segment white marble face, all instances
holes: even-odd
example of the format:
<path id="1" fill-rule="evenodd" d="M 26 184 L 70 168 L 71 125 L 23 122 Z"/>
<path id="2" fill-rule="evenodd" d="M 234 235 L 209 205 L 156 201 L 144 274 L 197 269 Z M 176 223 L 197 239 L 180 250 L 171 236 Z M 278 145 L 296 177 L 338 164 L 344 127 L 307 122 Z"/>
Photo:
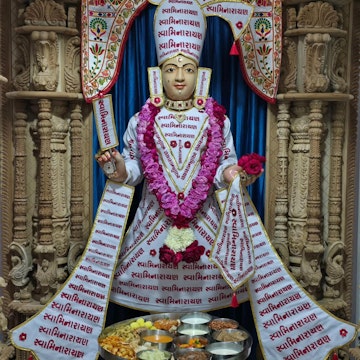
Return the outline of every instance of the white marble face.
<path id="1" fill-rule="evenodd" d="M 197 76 L 197 65 L 195 61 L 186 57 L 182 55 L 177 55 L 176 57 L 169 59 L 163 63 L 162 68 L 162 77 L 164 89 L 167 98 L 173 100 L 177 101 L 182 100 L 187 100 L 191 98 L 194 92 L 196 84 Z"/>

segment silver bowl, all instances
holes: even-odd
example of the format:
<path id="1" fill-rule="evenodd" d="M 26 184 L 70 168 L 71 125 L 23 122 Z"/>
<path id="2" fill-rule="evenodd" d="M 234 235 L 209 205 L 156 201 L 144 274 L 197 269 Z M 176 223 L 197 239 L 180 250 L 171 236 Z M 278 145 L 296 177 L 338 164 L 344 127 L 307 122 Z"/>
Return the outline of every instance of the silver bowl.
<path id="1" fill-rule="evenodd" d="M 185 315 L 180 318 L 181 322 L 185 324 L 201 325 L 206 324 L 210 322 L 212 318 L 212 316 L 206 313 L 200 312 L 193 312 Z"/>
<path id="2" fill-rule="evenodd" d="M 175 348 L 199 348 L 204 348 L 210 343 L 208 338 L 203 336 L 199 336 L 195 335 L 196 336 L 186 335 L 181 335 L 176 337 L 175 337 L 173 341 Z M 192 339 L 197 340 L 198 346 L 194 346 L 188 345 Z"/>
<path id="3" fill-rule="evenodd" d="M 189 358 L 193 358 L 193 356 L 197 354 L 199 355 L 201 354 L 204 359 L 208 360 L 212 359 L 212 357 L 210 353 L 204 349 L 186 348 L 188 349 L 176 349 L 174 353 L 174 359 L 177 360 L 188 359 L 190 355 L 191 357 Z"/>
<path id="4" fill-rule="evenodd" d="M 244 344 L 237 343 L 231 342 L 216 342 L 208 345 L 205 349 L 212 354 L 211 360 L 243 360 L 247 359 L 250 353 L 251 349 L 247 345 L 245 348 Z"/>
<path id="5" fill-rule="evenodd" d="M 209 327 L 206 325 L 185 324 L 184 324 L 183 324 L 178 327 L 177 331 L 179 335 L 201 336 L 205 336 L 209 335 L 210 331 Z"/>
<path id="6" fill-rule="evenodd" d="M 140 333 L 140 344 L 145 346 L 148 345 L 152 348 L 154 348 L 167 351 L 171 349 L 172 346 L 173 336 L 170 332 L 163 330 L 145 330 Z"/>
<path id="7" fill-rule="evenodd" d="M 168 351 L 156 349 L 145 349 L 147 350 L 142 350 L 137 353 L 136 354 L 136 359 L 143 360 L 153 359 L 154 360 L 170 360 L 172 356 L 172 353 Z"/>

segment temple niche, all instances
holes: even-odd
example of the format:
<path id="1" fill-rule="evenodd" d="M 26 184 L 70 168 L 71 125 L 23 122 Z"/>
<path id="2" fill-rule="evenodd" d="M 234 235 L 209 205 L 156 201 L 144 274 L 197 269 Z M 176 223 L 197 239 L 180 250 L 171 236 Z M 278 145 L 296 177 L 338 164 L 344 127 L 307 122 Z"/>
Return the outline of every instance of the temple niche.
<path id="1" fill-rule="evenodd" d="M 1 115 L 0 168 L 0 206 L 2 259 L 0 275 L 4 278 L 1 295 L 0 325 L 4 345 L 0 349 L 0 359 L 27 359 L 29 355 L 6 344 L 7 329 L 23 322 L 40 309 L 68 277 L 85 247 L 91 229 L 92 215 L 91 190 L 93 186 L 91 174 L 92 155 L 91 142 L 92 123 L 91 108 L 83 101 L 80 78 L 80 0 L 62 0 L 4 1 L 0 2 L 0 37 L 2 52 L 0 64 Z M 358 109 L 360 25 L 355 15 L 360 13 L 360 3 L 355 0 L 312 1 L 298 0 L 283 0 L 283 59 L 277 103 L 269 106 L 267 142 L 266 203 L 265 225 L 273 244 L 288 268 L 305 289 L 327 309 L 343 319 L 351 320 L 356 302 L 352 301 L 354 272 L 353 254 L 357 252 L 355 235 L 356 181 L 356 152 Z M 339 358 L 348 359 L 349 349 L 344 349 Z M 358 349 L 350 349 L 351 354 L 360 360 Z"/>

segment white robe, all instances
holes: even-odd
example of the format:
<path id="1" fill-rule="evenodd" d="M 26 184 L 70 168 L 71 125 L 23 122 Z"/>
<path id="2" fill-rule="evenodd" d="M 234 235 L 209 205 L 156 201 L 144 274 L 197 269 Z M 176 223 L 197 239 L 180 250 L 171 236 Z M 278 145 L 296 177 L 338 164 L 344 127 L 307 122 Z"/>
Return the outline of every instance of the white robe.
<path id="1" fill-rule="evenodd" d="M 225 281 L 215 265 L 209 261 L 208 256 L 215 238 L 221 215 L 215 194 L 215 190 L 226 186 L 222 177 L 223 169 L 236 163 L 237 159 L 230 127 L 230 120 L 226 118 L 223 130 L 224 135 L 223 154 L 207 199 L 195 218 L 190 224 L 200 245 L 205 246 L 205 253 L 198 262 L 192 263 L 181 262 L 176 266 L 162 263 L 159 259 L 159 249 L 163 246 L 168 230 L 172 223 L 159 206 L 157 199 L 148 189 L 145 181 L 141 200 L 132 223 L 124 237 L 112 287 L 111 300 L 124 306 L 145 311 L 158 312 L 207 311 L 230 306 L 233 292 Z M 185 197 L 191 188 L 192 181 L 199 171 L 201 154 L 206 145 L 207 139 L 208 116 L 205 111 L 194 108 L 181 113 L 162 108 L 155 120 L 155 139 L 160 161 L 171 189 L 177 193 L 183 192 Z M 135 186 L 143 180 L 142 170 L 136 141 L 137 135 L 136 128 L 138 121 L 138 113 L 130 119 L 127 130 L 124 135 L 124 146 L 123 155 L 128 173 L 127 185 Z M 239 294 L 246 291 L 240 288 Z"/>

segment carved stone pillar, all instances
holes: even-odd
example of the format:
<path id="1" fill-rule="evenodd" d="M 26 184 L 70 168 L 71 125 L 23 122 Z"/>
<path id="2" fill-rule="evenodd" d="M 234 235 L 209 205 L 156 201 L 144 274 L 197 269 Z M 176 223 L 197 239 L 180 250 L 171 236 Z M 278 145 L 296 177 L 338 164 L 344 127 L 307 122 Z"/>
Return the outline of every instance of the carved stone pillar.
<path id="1" fill-rule="evenodd" d="M 304 248 L 300 279 L 305 289 L 317 299 L 320 294 L 320 283 L 322 276 L 320 267 L 321 261 L 321 257 L 323 252 L 321 226 L 321 199 L 321 179 L 320 175 L 322 159 L 321 148 L 321 144 L 323 128 L 322 119 L 323 102 L 319 100 L 312 100 L 309 104 L 310 109 L 309 118 L 309 160 L 308 183 L 307 216 L 307 240 Z"/>
<path id="2" fill-rule="evenodd" d="M 294 275 L 308 292 L 336 315 L 349 314 L 350 304 L 344 300 L 349 297 L 345 289 L 351 289 L 351 282 L 345 275 L 345 248 L 352 240 L 345 237 L 345 231 L 342 227 L 347 215 L 343 206 L 346 190 L 343 186 L 343 181 L 349 171 L 344 155 L 348 149 L 344 141 L 352 130 L 348 118 L 347 106 L 353 97 L 349 92 L 348 68 L 351 62 L 349 29 L 352 0 L 320 1 L 287 0 L 283 2 L 284 25 L 283 74 L 279 88 L 277 110 L 268 136 L 276 141 L 269 142 L 269 156 L 276 156 L 278 161 L 276 169 L 268 177 L 268 193 L 276 193 L 275 210 L 269 208 L 267 227 L 274 245 Z M 352 179 L 347 179 L 346 186 L 351 186 Z"/>
<path id="3" fill-rule="evenodd" d="M 11 83 L 14 88 L 5 95 L 13 101 L 16 111 L 14 115 L 14 199 L 13 203 L 14 215 L 13 238 L 9 248 L 11 262 L 10 279 L 15 292 L 9 307 L 13 313 L 14 326 L 18 324 L 37 311 L 45 304 L 67 278 L 74 267 L 79 256 L 85 247 L 89 229 L 89 197 L 90 177 L 84 178 L 84 168 L 89 166 L 90 157 L 84 161 L 84 153 L 89 154 L 90 142 L 84 142 L 82 137 L 90 135 L 84 129 L 83 100 L 80 83 L 80 49 L 79 24 L 77 23 L 80 1 L 35 0 L 29 2 L 17 1 L 16 35 L 13 40 L 15 49 L 14 56 L 16 66 Z M 17 358 L 28 358 L 19 351 Z"/>
<path id="4" fill-rule="evenodd" d="M 72 168 L 71 185 L 71 196 L 70 205 L 71 209 L 70 228 L 70 246 L 67 260 L 69 271 L 71 273 L 76 264 L 77 259 L 84 249 L 83 232 L 84 228 L 83 224 L 84 220 L 83 207 L 84 209 L 84 197 L 81 196 L 83 187 L 82 181 L 83 177 L 83 173 L 82 166 L 84 157 L 82 152 L 83 144 L 83 132 L 81 107 L 79 103 L 72 103 L 70 124 L 71 140 L 71 164 Z"/>
<path id="5" fill-rule="evenodd" d="M 329 211 L 328 216 L 328 234 L 325 242 L 326 246 L 325 259 L 324 257 L 325 267 L 324 297 L 329 304 L 335 302 L 330 310 L 342 308 L 346 305 L 345 301 L 341 298 L 341 294 L 344 288 L 344 278 L 345 273 L 344 264 L 344 252 L 345 242 L 342 234 L 341 227 L 343 208 L 342 191 L 343 175 L 342 170 L 345 127 L 346 107 L 344 103 L 334 103 L 332 109 L 331 125 L 330 154 L 329 185 L 329 190 L 328 207 Z"/>
<path id="6" fill-rule="evenodd" d="M 31 245 L 28 238 L 29 233 L 28 228 L 28 221 L 27 214 L 28 204 L 26 190 L 26 184 L 27 168 L 26 164 L 27 160 L 26 143 L 27 133 L 27 124 L 26 101 L 15 101 L 15 107 L 17 110 L 15 114 L 14 125 L 14 143 L 15 147 L 14 164 L 15 173 L 14 182 L 17 185 L 14 190 L 13 235 L 13 241 L 11 245 L 9 254 L 11 266 L 9 274 L 10 279 L 13 286 L 13 293 L 14 299 L 22 301 L 29 301 L 31 297 L 29 286 L 30 279 L 28 275 L 32 268 Z"/>
<path id="7" fill-rule="evenodd" d="M 278 185 L 276 191 L 275 208 L 274 231 L 272 241 L 275 247 L 285 264 L 289 264 L 288 237 L 288 227 L 287 229 L 288 221 L 288 165 L 289 161 L 288 158 L 289 154 L 288 154 L 290 126 L 289 102 L 280 102 L 278 107 L 277 124 L 277 128 L 276 130 L 278 143 L 277 154 L 277 173 L 276 182 Z"/>
<path id="8" fill-rule="evenodd" d="M 309 158 L 309 126 L 308 107 L 306 102 L 298 102 L 293 104 L 292 111 L 294 115 L 291 125 L 291 129 L 292 147 L 290 148 L 291 166 L 289 183 L 291 184 L 290 188 L 289 205 L 288 239 L 289 245 L 289 267 L 295 277 L 299 280 L 301 276 L 300 266 L 301 266 L 302 257 L 307 239 L 307 210 L 308 190 L 309 184 L 308 180 Z"/>

